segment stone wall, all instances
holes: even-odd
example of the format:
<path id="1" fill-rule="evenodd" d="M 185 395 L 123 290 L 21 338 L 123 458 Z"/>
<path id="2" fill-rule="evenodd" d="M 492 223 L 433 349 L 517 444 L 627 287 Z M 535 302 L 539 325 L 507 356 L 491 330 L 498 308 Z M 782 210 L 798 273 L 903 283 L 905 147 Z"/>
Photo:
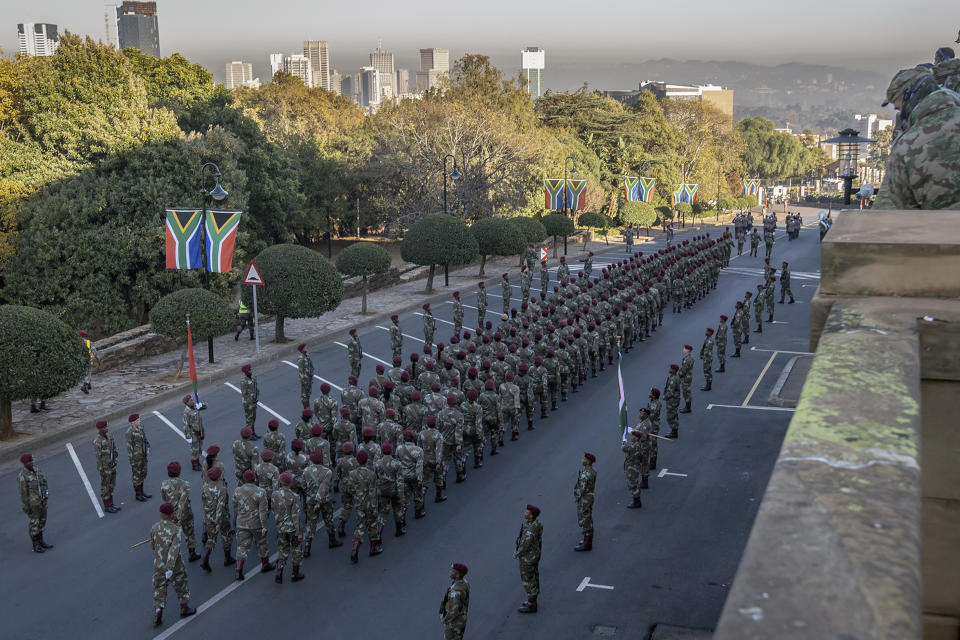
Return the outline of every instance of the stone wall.
<path id="1" fill-rule="evenodd" d="M 97 372 L 101 372 L 124 366 L 145 357 L 166 353 L 178 347 L 178 341 L 150 332 L 150 325 L 143 325 L 133 329 L 113 335 L 95 342 L 100 364 L 94 368 Z"/>

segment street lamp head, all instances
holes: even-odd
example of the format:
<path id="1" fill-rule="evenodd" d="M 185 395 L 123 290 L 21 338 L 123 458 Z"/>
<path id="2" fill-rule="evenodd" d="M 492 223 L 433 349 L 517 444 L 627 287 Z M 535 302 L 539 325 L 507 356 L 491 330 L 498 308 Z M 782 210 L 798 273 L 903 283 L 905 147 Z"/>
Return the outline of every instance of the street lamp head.
<path id="1" fill-rule="evenodd" d="M 218 178 L 215 186 L 209 193 L 210 197 L 214 200 L 219 202 L 223 200 L 227 197 L 228 193 L 221 185 Z"/>
<path id="2" fill-rule="evenodd" d="M 461 172 L 460 172 L 456 166 L 454 166 L 453 170 L 452 170 L 449 175 L 452 180 L 457 181 L 463 177 Z"/>
<path id="3" fill-rule="evenodd" d="M 574 160 L 573 163 L 573 165 L 570 171 L 571 174 L 577 174 L 577 167 L 576 160 Z"/>

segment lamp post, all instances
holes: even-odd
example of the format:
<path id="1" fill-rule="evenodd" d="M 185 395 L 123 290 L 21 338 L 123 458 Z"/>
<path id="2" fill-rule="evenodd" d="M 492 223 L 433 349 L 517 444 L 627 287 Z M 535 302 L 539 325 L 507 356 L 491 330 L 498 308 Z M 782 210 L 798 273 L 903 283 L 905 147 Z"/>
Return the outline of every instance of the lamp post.
<path id="1" fill-rule="evenodd" d="M 456 158 L 453 154 L 447 154 L 443 160 L 443 175 L 444 181 L 443 194 L 444 214 L 448 214 L 447 180 L 448 176 L 455 182 L 462 178 L 462 173 L 458 170 Z M 444 263 L 444 273 L 445 287 L 449 287 L 449 265 Z M 448 174 L 447 167 L 447 159 L 453 159 L 453 169 Z"/>
<path id="2" fill-rule="evenodd" d="M 201 266 L 203 273 L 203 280 L 204 288 L 209 288 L 209 273 L 207 261 L 205 221 L 207 212 L 207 197 L 211 198 L 217 202 L 224 200 L 229 193 L 220 184 L 221 173 L 216 163 L 208 162 L 201 165 L 200 172 L 200 191 L 202 198 L 201 239 Z M 205 177 L 208 167 L 214 172 L 215 184 L 213 188 L 208 190 L 205 186 Z M 208 339 L 208 359 L 210 364 L 214 363 L 213 337 L 211 335 Z"/>
<path id="3" fill-rule="evenodd" d="M 844 205 L 849 205 L 851 201 L 852 185 L 853 180 L 858 174 L 859 144 L 874 142 L 872 139 L 860 137 L 857 130 L 849 128 L 840 131 L 838 136 L 824 141 L 828 143 L 834 143 L 838 144 L 839 177 L 844 180 Z"/>

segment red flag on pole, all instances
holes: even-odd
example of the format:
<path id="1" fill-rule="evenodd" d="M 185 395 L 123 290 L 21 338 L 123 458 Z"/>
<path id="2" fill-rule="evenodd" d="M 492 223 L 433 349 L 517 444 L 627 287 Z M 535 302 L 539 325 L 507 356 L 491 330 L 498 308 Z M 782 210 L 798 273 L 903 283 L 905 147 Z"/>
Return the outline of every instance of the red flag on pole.
<path id="1" fill-rule="evenodd" d="M 195 403 L 195 408 L 199 409 L 204 408 L 199 398 L 198 391 L 198 381 L 195 362 L 192 338 L 191 326 L 188 314 L 186 319 L 187 325 L 188 356 L 189 366 L 189 377 L 192 382 L 194 399 Z"/>

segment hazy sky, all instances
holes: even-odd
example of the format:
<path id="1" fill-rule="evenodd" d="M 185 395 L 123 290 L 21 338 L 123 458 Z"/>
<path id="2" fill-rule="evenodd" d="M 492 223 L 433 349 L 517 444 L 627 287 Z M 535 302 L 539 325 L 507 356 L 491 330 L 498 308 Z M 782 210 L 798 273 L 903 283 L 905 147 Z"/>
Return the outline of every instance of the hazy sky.
<path id="1" fill-rule="evenodd" d="M 566 3 L 561 0 L 487 0 L 483 2 L 424 0 L 413 2 L 377 0 L 330 1 L 286 0 L 157 0 L 162 55 L 178 52 L 204 65 L 222 80 L 224 63 L 235 58 L 255 63 L 255 73 L 268 80 L 268 53 L 301 51 L 304 38 L 329 41 L 332 66 L 345 73 L 357 70 L 380 39 L 397 56 L 397 66 L 416 70 L 416 50 L 421 47 L 449 47 L 452 59 L 466 52 L 490 54 L 494 62 L 513 75 L 519 65 L 519 49 L 532 44 L 547 49 L 547 85 L 555 89 L 571 88 L 591 79 L 590 61 L 600 67 L 612 60 L 640 61 L 661 58 L 744 61 L 765 64 L 795 61 L 868 69 L 885 73 L 931 58 L 936 47 L 952 43 L 960 23 L 960 3 L 955 0 L 808 0 L 788 3 L 783 0 L 673 0 L 665 1 L 611 0 L 595 3 Z M 15 52 L 17 22 L 54 22 L 63 30 L 105 38 L 104 5 L 90 0 L 0 0 L 0 47 L 6 53 Z M 572 61 L 579 57 L 576 71 L 566 70 L 562 87 L 551 81 L 551 61 Z"/>

